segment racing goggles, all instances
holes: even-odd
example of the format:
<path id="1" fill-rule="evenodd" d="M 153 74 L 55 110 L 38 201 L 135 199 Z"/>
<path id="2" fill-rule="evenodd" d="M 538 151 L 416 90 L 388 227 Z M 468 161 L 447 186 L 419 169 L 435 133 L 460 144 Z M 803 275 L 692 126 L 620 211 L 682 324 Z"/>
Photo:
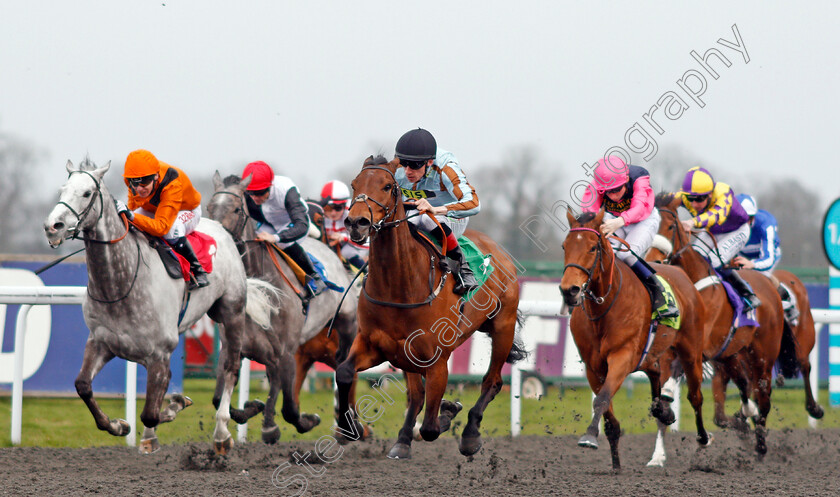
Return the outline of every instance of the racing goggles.
<path id="1" fill-rule="evenodd" d="M 410 169 L 414 170 L 418 170 L 425 166 L 427 160 L 418 161 L 404 160 L 400 159 L 400 164 Z"/>
<path id="2" fill-rule="evenodd" d="M 147 187 L 155 180 L 156 174 L 146 176 L 137 178 L 128 178 L 129 185 L 134 188 L 141 187 Z"/>
<path id="3" fill-rule="evenodd" d="M 688 194 L 684 197 L 690 202 L 694 202 L 697 203 L 705 201 L 709 196 L 709 194 L 696 195 L 692 195 Z"/>

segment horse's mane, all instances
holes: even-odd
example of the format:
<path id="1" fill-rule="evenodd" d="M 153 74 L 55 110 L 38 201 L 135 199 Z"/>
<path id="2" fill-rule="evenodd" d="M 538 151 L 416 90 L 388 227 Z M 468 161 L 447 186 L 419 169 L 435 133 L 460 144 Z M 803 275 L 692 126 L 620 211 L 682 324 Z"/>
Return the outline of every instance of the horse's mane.
<path id="1" fill-rule="evenodd" d="M 223 185 L 224 187 L 228 187 L 233 185 L 237 185 L 241 182 L 241 178 L 237 175 L 233 174 L 228 176 L 223 179 Z"/>
<path id="2" fill-rule="evenodd" d="M 576 221 L 583 225 L 593 220 L 595 217 L 597 213 L 593 212 L 584 212 L 577 216 Z"/>
<path id="3" fill-rule="evenodd" d="M 365 159 L 364 164 L 363 162 L 363 167 L 384 165 L 389 163 L 388 159 L 386 159 L 383 155 L 379 154 L 375 156 L 372 155 Z"/>
<path id="4" fill-rule="evenodd" d="M 675 197 L 675 193 L 667 192 L 663 191 L 658 193 L 655 198 L 655 207 L 659 208 L 668 206 L 673 201 Z"/>
<path id="5" fill-rule="evenodd" d="M 97 169 L 96 164 L 90 159 L 89 155 L 86 155 L 83 160 L 79 164 L 79 171 L 92 171 Z"/>

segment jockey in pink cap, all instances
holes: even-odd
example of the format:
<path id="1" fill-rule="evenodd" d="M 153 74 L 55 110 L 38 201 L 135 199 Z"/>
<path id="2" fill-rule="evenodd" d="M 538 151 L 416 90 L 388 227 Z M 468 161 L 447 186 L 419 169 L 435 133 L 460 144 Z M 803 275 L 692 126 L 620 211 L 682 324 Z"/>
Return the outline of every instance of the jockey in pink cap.
<path id="1" fill-rule="evenodd" d="M 654 194 L 650 185 L 650 176 L 648 171 L 640 166 L 628 165 L 619 157 L 611 155 L 599 160 L 594 173 L 594 181 L 587 187 L 582 200 L 583 211 L 596 212 L 603 207 L 605 211 L 601 231 L 605 237 L 614 234 L 627 242 L 632 251 L 617 251 L 616 256 L 627 264 L 641 280 L 651 295 L 653 309 L 662 318 L 674 318 L 679 316 L 679 311 L 675 304 L 666 298 L 664 289 L 656 276 L 654 270 L 641 258 L 649 249 L 658 230 L 660 219 L 658 211 L 654 207 Z M 621 246 L 618 242 L 613 242 L 613 247 L 617 249 Z"/>

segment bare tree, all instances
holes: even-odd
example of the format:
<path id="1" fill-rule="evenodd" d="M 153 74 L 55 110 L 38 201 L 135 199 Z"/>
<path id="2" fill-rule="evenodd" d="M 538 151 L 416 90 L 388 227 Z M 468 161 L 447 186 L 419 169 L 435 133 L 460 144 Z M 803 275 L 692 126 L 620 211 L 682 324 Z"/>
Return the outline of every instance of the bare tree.
<path id="1" fill-rule="evenodd" d="M 39 188 L 38 175 L 39 166 L 45 154 L 27 142 L 6 133 L 0 133 L 0 214 L 0 253 L 29 253 L 48 252 L 48 246 L 44 240 L 42 227 L 38 220 L 46 211 L 49 202 L 43 198 L 43 191 Z"/>

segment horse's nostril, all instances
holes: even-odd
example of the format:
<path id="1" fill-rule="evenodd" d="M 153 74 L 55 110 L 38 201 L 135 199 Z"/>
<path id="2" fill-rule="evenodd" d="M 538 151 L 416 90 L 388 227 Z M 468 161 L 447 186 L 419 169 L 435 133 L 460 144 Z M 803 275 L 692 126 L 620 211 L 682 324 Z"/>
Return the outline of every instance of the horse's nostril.
<path id="1" fill-rule="evenodd" d="M 63 228 L 64 227 L 64 223 L 60 222 L 58 222 L 52 225 L 52 231 L 56 231 Z"/>
<path id="2" fill-rule="evenodd" d="M 359 218 L 356 222 L 357 227 L 361 228 L 365 228 L 370 227 L 371 223 L 369 219 L 365 217 Z"/>
<path id="3" fill-rule="evenodd" d="M 568 292 L 571 296 L 577 296 L 580 292 L 581 288 L 579 286 L 573 285 L 575 286 L 572 286 L 567 290 Z"/>

